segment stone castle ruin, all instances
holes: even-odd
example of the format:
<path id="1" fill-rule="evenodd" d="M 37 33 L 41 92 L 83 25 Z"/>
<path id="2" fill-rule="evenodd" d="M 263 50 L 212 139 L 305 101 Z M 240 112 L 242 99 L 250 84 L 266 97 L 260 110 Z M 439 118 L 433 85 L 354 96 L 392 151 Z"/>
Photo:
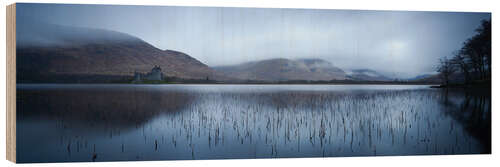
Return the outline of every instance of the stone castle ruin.
<path id="1" fill-rule="evenodd" d="M 163 75 L 162 70 L 160 66 L 154 66 L 154 68 L 152 68 L 151 72 L 145 73 L 146 74 L 142 73 L 136 72 L 134 74 L 134 82 L 147 81 L 159 81 L 163 80 Z"/>

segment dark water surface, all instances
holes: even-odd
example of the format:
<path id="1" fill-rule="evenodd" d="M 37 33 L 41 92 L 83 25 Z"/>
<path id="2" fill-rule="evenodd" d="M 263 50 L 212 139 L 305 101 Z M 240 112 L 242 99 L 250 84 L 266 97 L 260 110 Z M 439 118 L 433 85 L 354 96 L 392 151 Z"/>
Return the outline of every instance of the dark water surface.
<path id="1" fill-rule="evenodd" d="M 109 85 L 63 85 L 53 84 L 41 85 L 17 84 L 17 162 L 101 161 L 130 160 L 162 160 L 195 159 L 298 157 L 317 157 L 395 155 L 461 154 L 491 153 L 491 96 L 489 91 L 475 91 L 432 89 L 428 86 L 366 85 Z"/>

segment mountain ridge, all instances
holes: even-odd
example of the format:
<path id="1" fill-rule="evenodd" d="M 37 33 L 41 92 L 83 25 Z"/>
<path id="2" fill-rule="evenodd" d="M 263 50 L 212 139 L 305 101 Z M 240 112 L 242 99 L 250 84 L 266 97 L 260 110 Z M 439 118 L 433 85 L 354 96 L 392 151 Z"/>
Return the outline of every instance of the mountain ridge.
<path id="1" fill-rule="evenodd" d="M 202 79 L 209 78 L 223 80 L 225 77 L 201 62 L 186 54 L 178 51 L 168 50 L 161 50 L 138 38 L 124 33 L 114 31 L 98 29 L 93 29 L 41 23 L 39 22 L 32 22 L 32 24 L 25 23 L 18 25 L 18 30 L 19 37 L 17 41 L 17 69 L 19 74 L 18 79 L 19 82 L 49 82 L 44 80 L 46 77 L 64 80 L 66 78 L 60 78 L 54 77 L 59 75 L 104 76 L 131 76 L 136 72 L 147 72 L 156 65 L 163 67 L 165 76 L 189 79 Z M 24 32 L 32 29 L 26 26 L 35 26 L 41 28 L 31 32 Z M 100 79 L 96 82 L 109 82 L 105 79 Z"/>
<path id="2" fill-rule="evenodd" d="M 348 71 L 347 74 L 349 79 L 361 81 L 391 81 L 395 79 L 386 76 L 374 70 L 365 68 L 361 68 L 363 69 L 353 69 Z"/>
<path id="3" fill-rule="evenodd" d="M 247 62 L 235 65 L 221 66 L 211 67 L 221 73 L 227 76 L 243 80 L 251 80 L 274 81 L 299 80 L 314 80 L 318 81 L 339 80 L 345 80 L 345 73 L 339 68 L 334 66 L 329 62 L 319 59 L 296 59 L 276 58 Z"/>
<path id="4" fill-rule="evenodd" d="M 264 81 L 268 82 L 300 80 L 305 81 L 321 81 L 342 80 L 365 81 L 393 81 L 394 79 L 386 76 L 374 70 L 368 69 L 362 69 L 344 70 L 335 66 L 331 62 L 318 58 L 300 58 L 296 59 L 276 58 L 247 62 L 235 65 L 219 66 L 211 67 L 183 52 L 172 50 L 162 50 L 132 35 L 110 30 L 68 26 L 32 21 L 34 22 L 19 22 L 17 36 L 17 69 L 19 74 L 17 78 L 19 83 L 27 82 L 32 83 L 47 83 L 60 80 L 64 82 L 79 82 L 87 76 L 93 79 L 87 82 L 110 82 L 110 80 L 126 80 L 131 79 L 135 72 L 148 72 L 156 65 L 161 67 L 165 76 L 174 78 L 189 79 L 227 81 Z M 37 29 L 30 28 L 36 25 Z M 424 77 L 417 80 L 426 80 Z"/>

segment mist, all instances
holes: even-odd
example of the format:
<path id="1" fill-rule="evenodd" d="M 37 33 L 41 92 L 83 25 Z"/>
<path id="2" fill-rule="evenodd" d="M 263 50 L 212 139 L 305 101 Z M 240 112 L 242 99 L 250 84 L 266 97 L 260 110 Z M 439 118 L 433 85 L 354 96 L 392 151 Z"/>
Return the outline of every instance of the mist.
<path id="1" fill-rule="evenodd" d="M 451 55 L 453 51 L 460 49 L 463 42 L 473 35 L 481 20 L 491 18 L 491 13 L 431 12 L 388 11 L 338 10 L 243 8 L 194 7 L 150 6 L 84 5 L 51 4 L 17 4 L 17 18 L 28 18 L 51 24 L 76 27 L 98 28 L 126 33 L 139 38 L 163 50 L 168 49 L 183 52 L 210 66 L 232 65 L 247 62 L 275 58 L 297 59 L 302 58 L 319 58 L 324 59 L 343 69 L 373 69 L 391 76 L 404 78 L 434 72 L 439 58 Z"/>
<path id="2" fill-rule="evenodd" d="M 104 29 L 84 28 L 72 26 L 67 26 L 48 23 L 23 17 L 17 17 L 16 30 L 16 47 L 72 47 L 91 43 L 96 44 L 105 44 L 111 42 L 132 42 L 141 41 L 139 38 L 119 32 Z"/>

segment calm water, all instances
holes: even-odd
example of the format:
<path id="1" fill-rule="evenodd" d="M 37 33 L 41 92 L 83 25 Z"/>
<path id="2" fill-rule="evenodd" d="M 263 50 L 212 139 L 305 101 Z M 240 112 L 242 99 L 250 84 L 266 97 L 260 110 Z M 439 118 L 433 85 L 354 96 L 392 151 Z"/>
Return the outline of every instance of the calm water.
<path id="1" fill-rule="evenodd" d="M 54 84 L 38 85 L 19 84 L 17 88 L 17 151 L 18 162 L 93 161 L 205 159 L 238 158 L 309 157 L 363 156 L 384 155 L 465 154 L 491 153 L 491 103 L 489 91 L 473 91 L 432 89 L 427 86 L 363 85 L 60 85 Z"/>

